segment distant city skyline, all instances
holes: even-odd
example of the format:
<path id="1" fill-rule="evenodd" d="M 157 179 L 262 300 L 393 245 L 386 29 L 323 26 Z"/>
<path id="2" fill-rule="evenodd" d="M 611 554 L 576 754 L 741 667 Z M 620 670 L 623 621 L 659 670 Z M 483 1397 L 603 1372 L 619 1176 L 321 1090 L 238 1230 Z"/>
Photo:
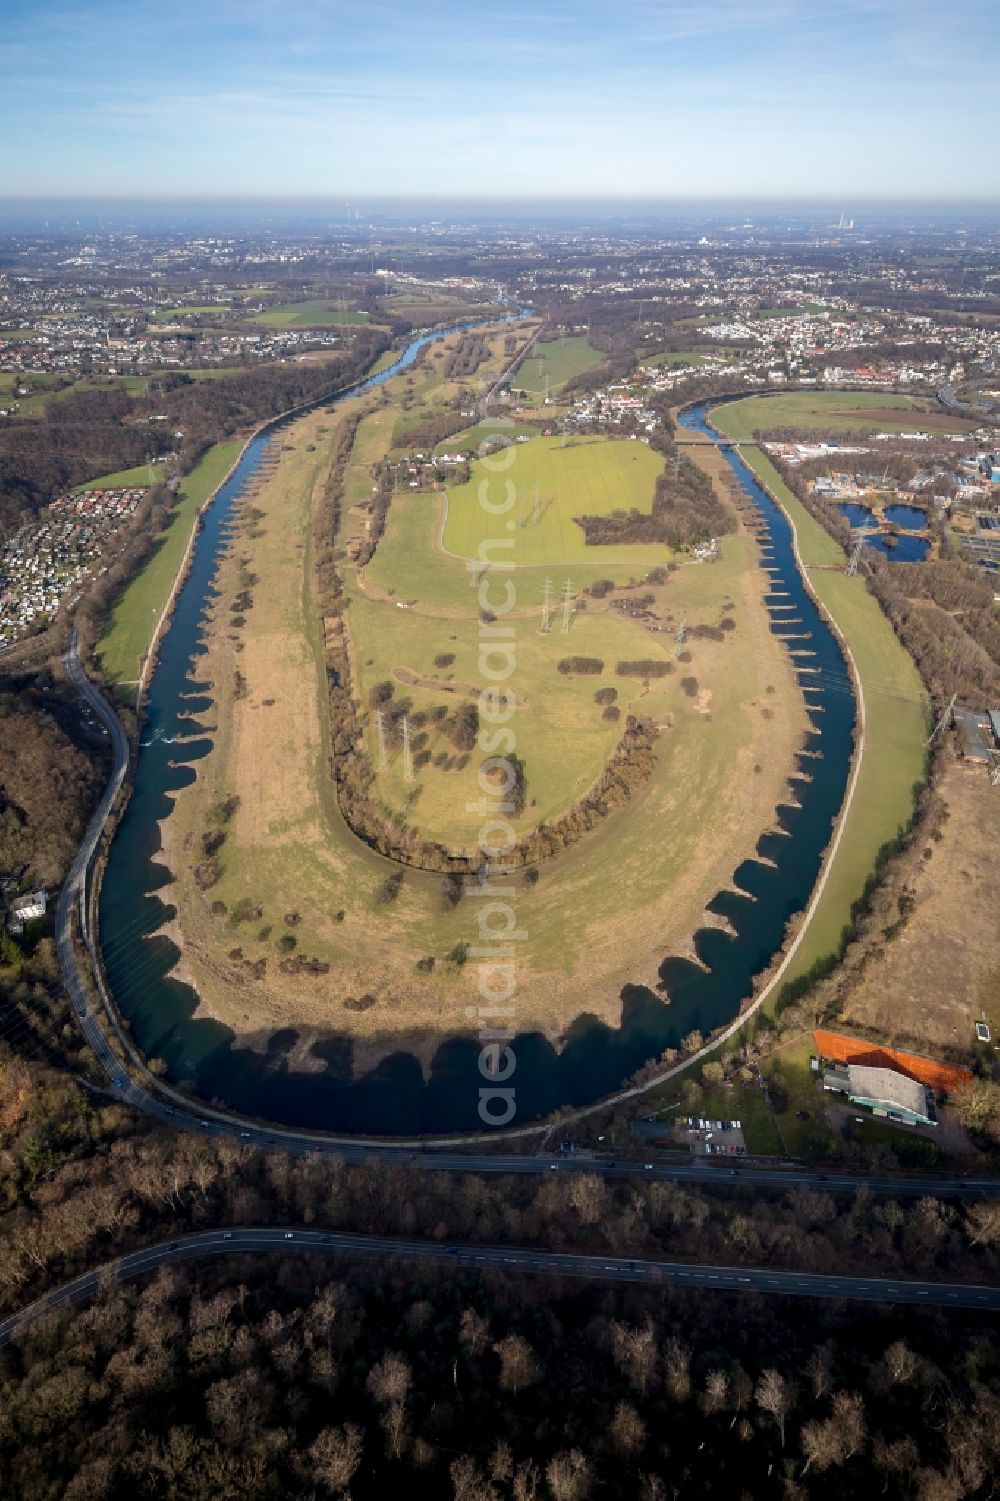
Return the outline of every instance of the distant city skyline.
<path id="1" fill-rule="evenodd" d="M 361 7 L 321 0 L 281 6 L 274 0 L 175 0 L 7 0 L 0 49 L 0 84 L 5 104 L 5 149 L 0 170 L 0 197 L 291 197 L 580 198 L 815 198 L 851 202 L 889 197 L 986 200 L 1000 196 L 995 150 L 998 13 L 994 0 L 959 0 L 945 11 L 926 0 L 717 0 L 711 5 L 665 0 L 632 0 L 626 9 L 560 0 L 472 8 L 447 0 L 431 9 L 383 0 Z"/>

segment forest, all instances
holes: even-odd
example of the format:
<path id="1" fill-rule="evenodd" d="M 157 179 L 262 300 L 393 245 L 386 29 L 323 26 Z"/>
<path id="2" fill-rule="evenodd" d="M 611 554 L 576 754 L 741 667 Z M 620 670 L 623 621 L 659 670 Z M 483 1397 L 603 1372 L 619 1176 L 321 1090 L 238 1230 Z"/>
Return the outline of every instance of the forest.
<path id="1" fill-rule="evenodd" d="M 47 403 L 44 419 L 9 421 L 0 426 L 0 537 L 18 525 L 25 512 L 36 512 L 53 500 L 61 490 L 94 477 L 138 465 L 153 457 L 178 450 L 180 470 L 187 471 L 213 443 L 357 379 L 390 344 L 385 332 L 361 332 L 347 354 L 332 362 L 274 364 L 198 383 L 180 371 L 159 382 L 153 395 L 131 395 L 121 390 L 80 391 Z M 163 414 L 168 421 L 152 421 Z"/>

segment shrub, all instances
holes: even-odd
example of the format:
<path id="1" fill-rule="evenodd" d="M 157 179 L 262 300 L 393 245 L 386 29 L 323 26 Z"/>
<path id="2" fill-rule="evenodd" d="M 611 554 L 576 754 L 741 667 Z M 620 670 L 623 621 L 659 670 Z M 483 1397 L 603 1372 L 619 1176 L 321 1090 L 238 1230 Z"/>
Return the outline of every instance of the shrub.
<path id="1" fill-rule="evenodd" d="M 617 700 L 617 690 L 613 685 L 599 689 L 595 694 L 595 702 L 601 706 L 612 704 Z"/>
<path id="2" fill-rule="evenodd" d="M 434 666 L 440 669 L 444 669 L 452 665 L 456 659 L 454 653 L 440 653 L 434 659 Z"/>
<path id="3" fill-rule="evenodd" d="M 602 710 L 602 720 L 608 722 L 617 722 L 621 716 L 621 710 L 615 705 L 609 705 Z"/>
<path id="4" fill-rule="evenodd" d="M 297 940 L 294 934 L 287 933 L 282 935 L 278 942 L 278 948 L 283 954 L 288 954 L 294 951 L 297 945 Z"/>
<path id="5" fill-rule="evenodd" d="M 668 661 L 653 659 L 649 660 L 621 661 L 616 664 L 616 675 L 640 678 L 659 678 L 668 675 L 674 671 L 673 664 Z"/>
<path id="6" fill-rule="evenodd" d="M 584 656 L 572 656 L 560 660 L 558 664 L 558 671 L 565 675 L 598 675 L 603 672 L 605 663 L 601 659 Z"/>
<path id="7" fill-rule="evenodd" d="M 681 681 L 681 687 L 686 695 L 693 698 L 698 693 L 698 680 L 692 676 L 685 676 Z"/>

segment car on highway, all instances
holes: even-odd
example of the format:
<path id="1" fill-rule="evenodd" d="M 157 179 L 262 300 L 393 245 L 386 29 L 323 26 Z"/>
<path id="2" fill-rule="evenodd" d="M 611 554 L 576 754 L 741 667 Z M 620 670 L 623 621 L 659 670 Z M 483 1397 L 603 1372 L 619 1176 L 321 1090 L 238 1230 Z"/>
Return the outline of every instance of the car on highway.
<path id="1" fill-rule="evenodd" d="M 242 1139 L 249 1139 L 251 1134 L 249 1131 L 241 1131 L 239 1134 Z"/>
<path id="2" fill-rule="evenodd" d="M 224 1232 L 223 1237 L 224 1240 L 230 1240 L 234 1237 L 232 1232 Z"/>
<path id="3" fill-rule="evenodd" d="M 294 1239 L 294 1232 L 286 1232 L 284 1236 L 285 1240 L 290 1240 Z"/>
<path id="4" fill-rule="evenodd" d="M 127 1082 L 125 1078 L 120 1076 L 115 1078 L 113 1082 L 117 1088 L 122 1089 L 126 1087 Z"/>

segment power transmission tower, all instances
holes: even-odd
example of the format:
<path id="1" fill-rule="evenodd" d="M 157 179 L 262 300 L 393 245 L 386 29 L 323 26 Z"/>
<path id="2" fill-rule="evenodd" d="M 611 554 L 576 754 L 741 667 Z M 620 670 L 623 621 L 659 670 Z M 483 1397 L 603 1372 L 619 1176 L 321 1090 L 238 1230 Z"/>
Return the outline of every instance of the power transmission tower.
<path id="1" fill-rule="evenodd" d="M 541 628 L 541 633 L 548 633 L 550 629 L 550 598 L 552 585 L 550 578 L 545 578 L 543 586 L 543 620 Z"/>
<path id="2" fill-rule="evenodd" d="M 380 708 L 377 712 L 377 723 L 379 754 L 379 764 L 380 770 L 385 771 L 387 767 L 388 761 L 383 711 Z"/>
<path id="3" fill-rule="evenodd" d="M 686 617 L 682 621 L 675 634 L 675 651 L 679 654 L 683 647 L 686 639 Z"/>
<path id="4" fill-rule="evenodd" d="M 402 727 L 403 745 L 404 779 L 405 783 L 413 783 L 414 777 L 412 755 L 410 741 L 408 718 L 404 714 Z"/>
<path id="5" fill-rule="evenodd" d="M 946 708 L 939 719 L 926 743 L 928 747 L 932 744 L 943 727 L 950 721 L 957 699 L 957 694 L 953 694 Z"/>
<path id="6" fill-rule="evenodd" d="M 868 527 L 863 527 L 859 533 L 854 545 L 846 570 L 846 575 L 851 578 L 856 574 L 860 561 L 863 548 L 868 538 Z"/>
<path id="7" fill-rule="evenodd" d="M 570 628 L 572 613 L 572 589 L 571 580 L 567 579 L 564 583 L 563 590 L 563 601 L 562 628 L 562 632 L 568 632 Z"/>

